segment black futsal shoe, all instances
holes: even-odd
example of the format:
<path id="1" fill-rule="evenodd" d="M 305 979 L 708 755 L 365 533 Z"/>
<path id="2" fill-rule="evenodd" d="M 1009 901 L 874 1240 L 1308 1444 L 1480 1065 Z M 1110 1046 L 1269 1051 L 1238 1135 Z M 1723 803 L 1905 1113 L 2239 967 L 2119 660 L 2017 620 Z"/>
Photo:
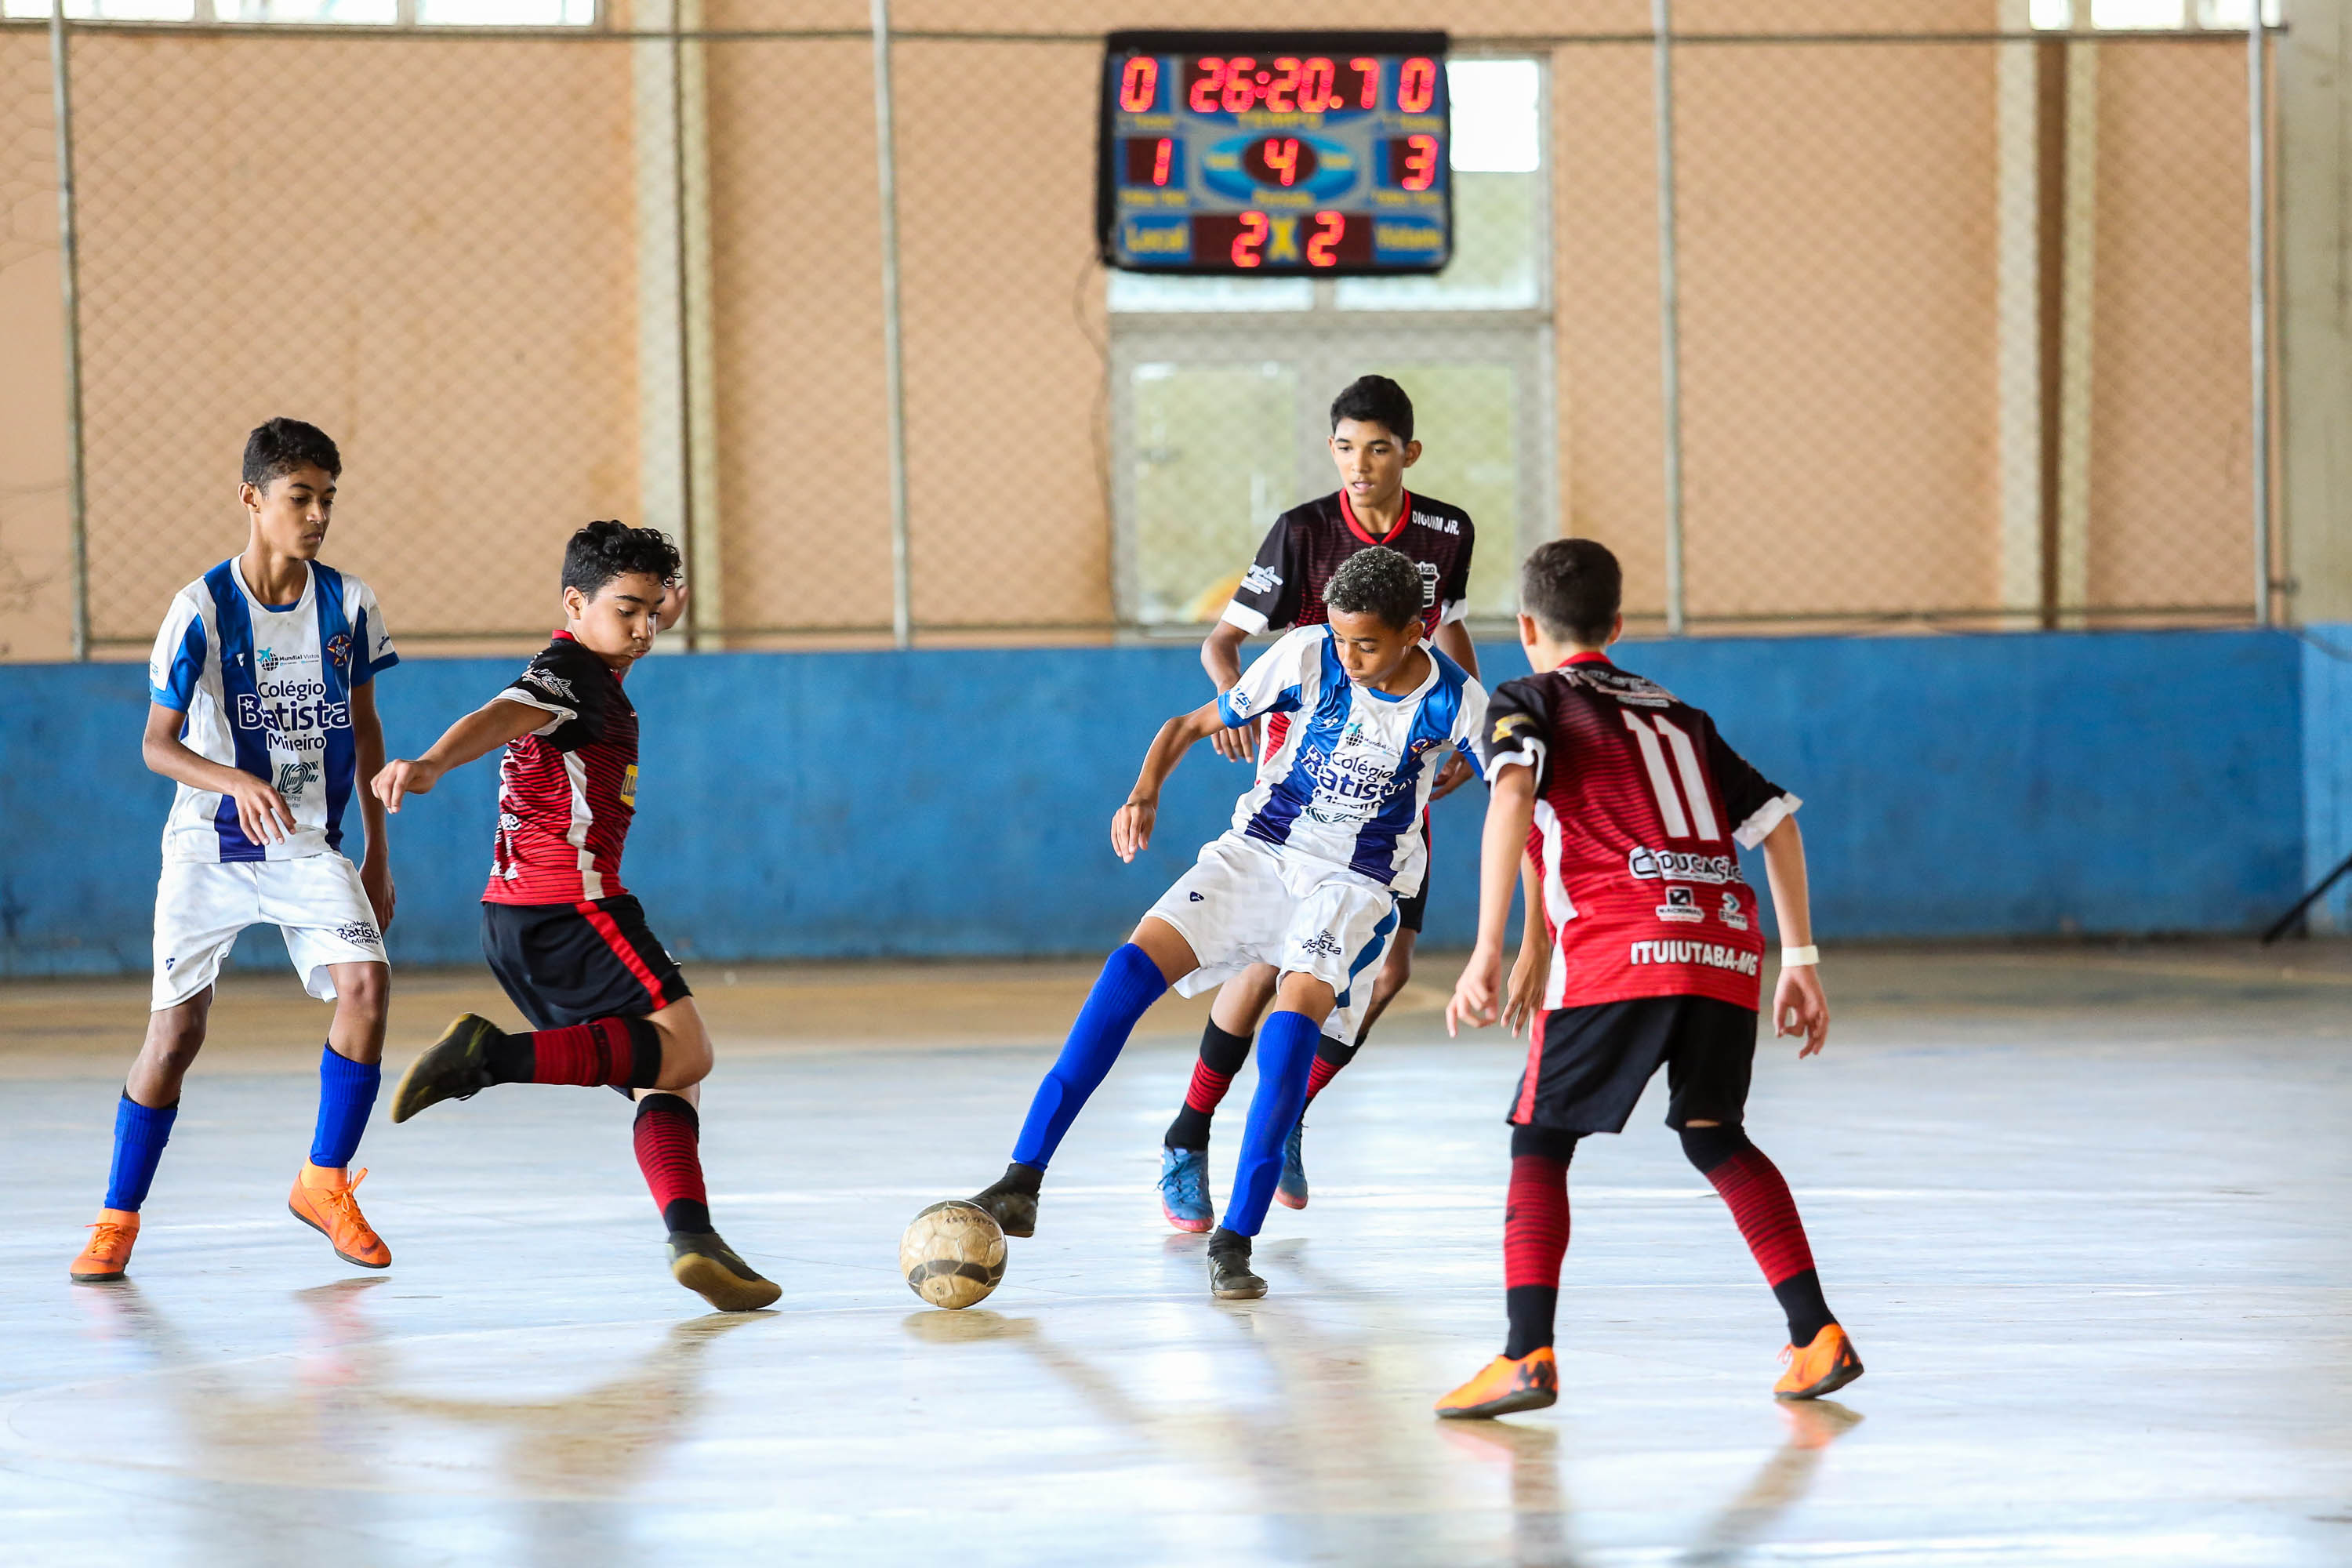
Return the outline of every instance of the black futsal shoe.
<path id="1" fill-rule="evenodd" d="M 780 1287 L 757 1273 L 715 1233 L 670 1232 L 667 1244 L 673 1276 L 680 1284 L 702 1296 L 715 1310 L 745 1313 L 770 1306 L 782 1295 Z"/>
<path id="2" fill-rule="evenodd" d="M 1252 1239 L 1220 1226 L 1212 1236 L 1208 1249 L 1208 1269 L 1212 1296 L 1218 1300 L 1253 1300 L 1264 1297 L 1267 1291 L 1267 1282 L 1250 1269 Z"/>
<path id="3" fill-rule="evenodd" d="M 408 1067 L 394 1092 L 391 1115 L 393 1122 L 403 1122 L 428 1106 L 451 1099 L 467 1099 L 497 1081 L 488 1064 L 488 1052 L 502 1034 L 494 1023 L 474 1014 L 462 1015 Z"/>
<path id="4" fill-rule="evenodd" d="M 972 1197 L 971 1203 L 989 1213 L 1007 1237 L 1034 1237 L 1038 1207 L 1038 1194 L 1043 1173 L 1017 1163 L 1009 1165 L 1004 1176 Z"/>

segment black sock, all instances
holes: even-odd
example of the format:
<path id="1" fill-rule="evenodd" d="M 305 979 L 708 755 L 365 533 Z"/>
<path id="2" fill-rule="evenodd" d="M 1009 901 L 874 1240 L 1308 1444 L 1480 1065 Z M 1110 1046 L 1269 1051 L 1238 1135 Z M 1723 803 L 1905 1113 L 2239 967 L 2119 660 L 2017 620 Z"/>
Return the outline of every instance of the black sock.
<path id="1" fill-rule="evenodd" d="M 1245 1260 L 1250 1257 L 1253 1238 L 1230 1230 L 1221 1225 L 1212 1232 L 1207 1249 L 1213 1254 L 1223 1253 L 1237 1253 Z"/>
<path id="2" fill-rule="evenodd" d="M 1513 1361 L 1555 1343 L 1558 1289 L 1557 1286 L 1517 1286 L 1507 1289 L 1507 1337 L 1503 1354 Z"/>
<path id="3" fill-rule="evenodd" d="M 1206 1152 L 1209 1143 L 1212 1120 L 1217 1107 L 1247 1057 L 1252 1043 L 1249 1036 L 1230 1034 L 1212 1021 L 1205 1026 L 1198 1057 L 1187 1091 L 1186 1100 L 1162 1140 L 1167 1147 Z"/>
<path id="4" fill-rule="evenodd" d="M 536 1068 L 535 1053 L 530 1032 L 514 1033 L 499 1032 L 493 1037 L 485 1051 L 485 1064 L 497 1083 L 528 1083 L 533 1080 Z"/>
<path id="5" fill-rule="evenodd" d="M 1770 1287 L 1789 1321 L 1790 1343 L 1801 1349 L 1811 1343 L 1822 1329 L 1836 1322 L 1826 1303 L 1816 1269 L 1808 1268 Z"/>

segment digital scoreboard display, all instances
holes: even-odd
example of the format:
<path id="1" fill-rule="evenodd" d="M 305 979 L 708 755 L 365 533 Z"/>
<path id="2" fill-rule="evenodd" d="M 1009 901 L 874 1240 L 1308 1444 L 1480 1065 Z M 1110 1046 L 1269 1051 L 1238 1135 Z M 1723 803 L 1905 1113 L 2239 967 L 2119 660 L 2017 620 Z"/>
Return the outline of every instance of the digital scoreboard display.
<path id="1" fill-rule="evenodd" d="M 1136 272 L 1244 276 L 1432 273 L 1444 267 L 1452 254 L 1451 122 L 1443 33 L 1118 32 L 1107 38 L 1099 115 L 1097 228 L 1105 263 Z"/>

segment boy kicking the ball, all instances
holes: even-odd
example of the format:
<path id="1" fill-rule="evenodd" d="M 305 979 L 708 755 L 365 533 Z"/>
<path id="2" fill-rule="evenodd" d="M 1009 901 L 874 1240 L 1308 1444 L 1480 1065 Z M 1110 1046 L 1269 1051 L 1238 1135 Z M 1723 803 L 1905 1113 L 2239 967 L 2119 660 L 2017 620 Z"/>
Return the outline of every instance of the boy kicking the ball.
<path id="1" fill-rule="evenodd" d="M 620 879 L 620 858 L 637 801 L 639 723 L 622 680 L 682 607 L 678 551 L 661 531 L 598 521 L 575 532 L 566 550 L 562 580 L 566 625 L 514 682 L 481 709 L 456 722 L 421 758 L 394 760 L 374 777 L 373 792 L 395 813 L 404 795 L 427 794 L 447 772 L 504 746 L 493 869 L 483 900 L 483 942 L 489 966 L 532 1030 L 509 1034 L 480 1016 L 463 1015 L 412 1064 L 396 1089 L 391 1119 L 403 1122 L 427 1106 L 508 1082 L 612 1087 L 635 1098 L 635 1153 L 666 1225 L 673 1277 L 722 1310 L 756 1310 L 781 1294 L 714 1234 L 698 1154 L 698 1084 L 713 1064 L 712 1046 L 684 978 Z"/>
<path id="2" fill-rule="evenodd" d="M 175 595 L 150 658 L 151 703 L 142 748 L 148 768 L 175 782 L 157 895 L 151 1023 L 119 1101 L 111 1173 L 104 1205 L 68 1277 L 85 1284 L 122 1279 L 139 1232 L 141 1213 L 176 1116 L 184 1079 L 204 1043 L 217 973 L 239 934 L 248 924 L 278 924 L 310 994 L 336 1005 L 320 1060 L 320 1100 L 312 1146 L 288 1199 L 294 1216 L 321 1232 L 345 1262 L 382 1269 L 391 1255 L 357 1206 L 350 1166 L 377 1093 L 390 978 L 382 936 L 394 909 L 383 813 L 362 794 L 365 849 L 357 868 L 341 853 L 343 816 L 357 775 L 380 764 L 384 752 L 372 682 L 398 660 L 373 595 L 362 582 L 317 563 L 330 526 L 341 459 L 333 441 L 310 424 L 278 417 L 249 433 L 239 495 L 250 520 L 247 548 Z"/>
<path id="3" fill-rule="evenodd" d="M 1524 855 L 1536 866 L 1551 962 L 1520 974 L 1503 1009 L 1512 1028 L 1530 1018 L 1530 1051 L 1515 1100 L 1504 1252 L 1509 1335 L 1503 1353 L 1435 1405 L 1440 1416 L 1483 1417 L 1550 1405 L 1558 1396 L 1553 1320 L 1570 1228 L 1566 1171 L 1580 1138 L 1622 1131 L 1646 1083 L 1663 1065 L 1672 1089 L 1666 1117 L 1692 1163 L 1723 1196 L 1789 1321 L 1788 1369 L 1774 1391 L 1782 1399 L 1816 1399 L 1859 1377 L 1864 1366 L 1826 1303 L 1800 1216 L 1780 1172 L 1742 1130 L 1755 1048 L 1764 938 L 1754 892 L 1741 876 L 1735 845 L 1762 848 L 1783 948 L 1774 1002 L 1776 1034 L 1798 1033 L 1805 1058 L 1824 1047 L 1830 1014 L 1816 973 L 1797 798 L 1768 781 L 1723 741 L 1708 715 L 1610 660 L 1603 650 L 1622 634 L 1620 565 L 1601 544 L 1566 538 L 1539 546 L 1524 564 L 1519 633 L 1534 675 L 1503 684 L 1489 707 L 1482 743 L 1492 790 L 1484 837 L 1478 941 L 1447 1009 L 1448 1026 L 1495 1021 L 1505 924 Z"/>
<path id="4" fill-rule="evenodd" d="M 1218 700 L 1165 722 L 1151 744 L 1132 793 L 1112 820 L 1113 849 L 1127 861 L 1149 844 L 1163 783 L 1192 743 L 1265 714 L 1289 719 L 1280 745 L 1266 752 L 1227 833 L 1211 842 L 1106 963 L 1055 1063 L 1037 1089 L 1003 1178 L 974 1197 L 1011 1237 L 1034 1235 L 1043 1173 L 1064 1136 L 1146 1010 L 1172 984 L 1193 994 L 1261 963 L 1276 968 L 1276 1008 L 1260 1031 L 1260 1079 L 1248 1113 L 1235 1184 L 1208 1248 L 1211 1293 L 1221 1300 L 1262 1297 L 1267 1285 L 1250 1269 L 1251 1246 L 1272 1200 L 1286 1138 L 1298 1121 L 1324 1021 L 1356 1005 L 1399 922 L 1398 901 L 1417 890 L 1427 860 L 1421 817 L 1440 767 L 1449 755 L 1471 756 L 1485 710 L 1485 693 L 1459 665 L 1424 642 L 1423 575 L 1403 554 L 1378 546 L 1355 553 L 1330 576 L 1328 625 L 1299 627 L 1275 644 Z"/>

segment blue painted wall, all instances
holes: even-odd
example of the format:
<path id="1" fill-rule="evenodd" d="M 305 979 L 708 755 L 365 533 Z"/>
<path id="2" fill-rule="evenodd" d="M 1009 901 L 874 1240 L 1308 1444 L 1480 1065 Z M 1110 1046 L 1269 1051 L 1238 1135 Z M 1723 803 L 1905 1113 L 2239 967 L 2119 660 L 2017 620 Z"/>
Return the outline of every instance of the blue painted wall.
<path id="1" fill-rule="evenodd" d="M 1621 659 L 1714 712 L 1727 736 L 1773 778 L 1802 795 L 1822 939 L 2250 931 L 2294 899 L 2309 864 L 2352 850 L 2352 671 L 2284 634 L 2217 632 L 1691 641 L 1624 646 Z M 1202 749 L 1179 770 L 1151 851 L 1124 867 L 1108 850 L 1107 825 L 1158 721 L 1206 695 L 1193 649 L 1180 647 L 734 655 L 652 659 L 630 678 L 645 722 L 643 793 L 625 871 L 681 959 L 1090 952 L 1113 942 L 1226 819 L 1244 771 Z M 140 667 L 0 668 L 0 816 L 12 829 L 0 867 L 0 973 L 143 972 L 165 784 L 141 770 L 136 743 L 146 700 Z M 495 800 L 488 759 L 410 805 L 394 825 L 396 961 L 472 963 Z M 409 755 L 502 685 L 517 660 L 410 660 L 379 685 L 390 746 Z M 1481 791 L 1440 805 L 1430 942 L 1467 942 Z M 241 963 L 282 963 L 275 935 L 257 931 L 240 947 Z M 1481 649 L 1490 674 L 1523 671 L 1517 648 Z"/>

